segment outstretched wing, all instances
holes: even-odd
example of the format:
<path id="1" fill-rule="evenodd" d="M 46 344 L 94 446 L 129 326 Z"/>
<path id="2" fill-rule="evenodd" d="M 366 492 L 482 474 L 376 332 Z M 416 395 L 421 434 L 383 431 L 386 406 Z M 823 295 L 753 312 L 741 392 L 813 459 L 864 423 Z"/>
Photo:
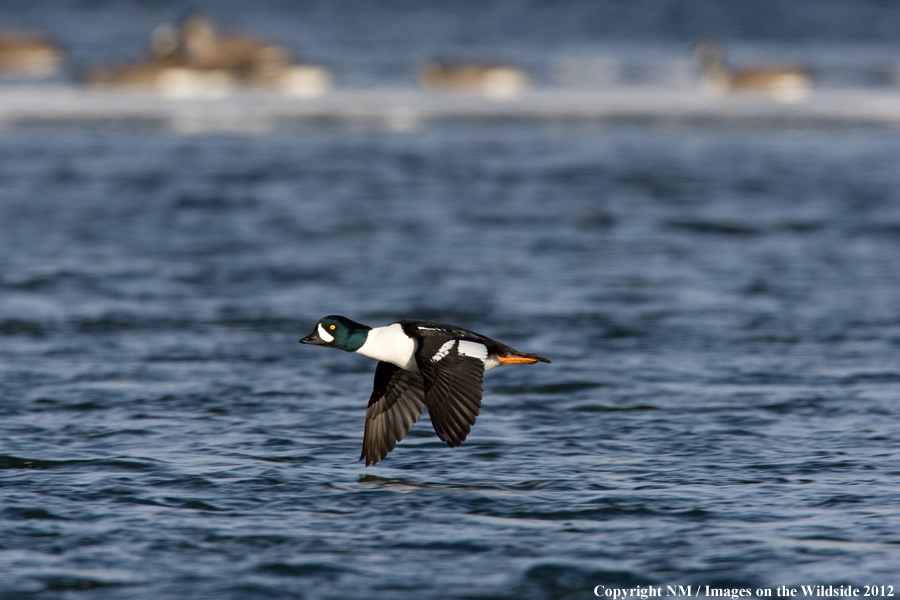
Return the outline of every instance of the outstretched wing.
<path id="1" fill-rule="evenodd" d="M 425 400 L 433 426 L 440 439 L 452 447 L 459 446 L 466 438 L 480 411 L 482 394 L 482 379 L 487 353 L 486 347 L 478 342 L 441 339 L 442 336 L 425 336 L 418 345 L 416 355 L 417 364 L 424 380 Z"/>
<path id="2" fill-rule="evenodd" d="M 386 456 L 416 423 L 425 408 L 423 382 L 422 378 L 419 374 L 404 370 L 390 363 L 380 361 L 376 368 L 373 391 L 366 412 L 366 419 L 363 446 L 360 460 L 365 458 L 367 466 L 374 464 Z"/>

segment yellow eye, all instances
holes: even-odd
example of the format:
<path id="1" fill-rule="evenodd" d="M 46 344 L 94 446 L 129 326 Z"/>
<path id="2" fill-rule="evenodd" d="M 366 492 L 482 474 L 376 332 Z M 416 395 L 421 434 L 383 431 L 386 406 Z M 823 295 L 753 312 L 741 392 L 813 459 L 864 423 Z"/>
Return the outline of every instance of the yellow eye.
<path id="1" fill-rule="evenodd" d="M 336 328 L 337 327 L 333 324 L 329 326 L 330 331 L 331 330 L 335 330 Z"/>

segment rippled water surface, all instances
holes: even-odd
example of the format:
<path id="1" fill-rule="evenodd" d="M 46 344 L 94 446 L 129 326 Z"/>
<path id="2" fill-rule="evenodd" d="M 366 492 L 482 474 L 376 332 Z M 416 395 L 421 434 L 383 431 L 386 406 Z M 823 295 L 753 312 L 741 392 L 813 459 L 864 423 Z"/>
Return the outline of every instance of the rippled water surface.
<path id="1" fill-rule="evenodd" d="M 455 126 L 400 133 L 348 128 L 291 130 L 264 136 L 185 136 L 149 131 L 13 130 L 0 136 L 0 584 L 2 598 L 589 598 L 595 585 L 704 584 L 751 587 L 817 583 L 896 584 L 900 552 L 900 364 L 900 135 L 869 130 L 779 130 L 600 127 Z M 357 460 L 375 363 L 363 357 L 297 344 L 321 316 L 333 312 L 376 326 L 410 316 L 445 320 L 554 359 L 553 364 L 496 369 L 486 374 L 483 412 L 464 446 L 451 450 L 437 439 L 426 416 L 386 460 L 366 469 Z"/>

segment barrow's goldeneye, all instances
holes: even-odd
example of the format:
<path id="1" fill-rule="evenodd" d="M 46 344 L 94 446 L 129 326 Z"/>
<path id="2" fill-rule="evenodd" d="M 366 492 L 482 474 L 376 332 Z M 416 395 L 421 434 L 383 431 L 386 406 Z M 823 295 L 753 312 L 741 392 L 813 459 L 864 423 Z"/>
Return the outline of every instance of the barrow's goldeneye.
<path id="1" fill-rule="evenodd" d="M 361 354 L 379 360 L 375 373 L 374 388 L 368 404 L 361 461 L 365 457 L 367 467 L 384 458 L 417 422 L 426 405 L 434 428 L 440 439 L 452 447 L 459 446 L 466 438 L 480 411 L 482 392 L 482 377 L 485 370 L 505 364 L 526 364 L 551 361 L 536 354 L 523 353 L 479 334 L 454 326 L 426 320 L 402 320 L 383 327 L 371 328 L 341 316 L 327 316 L 319 321 L 314 332 L 302 339 L 300 343 L 330 347 Z"/>

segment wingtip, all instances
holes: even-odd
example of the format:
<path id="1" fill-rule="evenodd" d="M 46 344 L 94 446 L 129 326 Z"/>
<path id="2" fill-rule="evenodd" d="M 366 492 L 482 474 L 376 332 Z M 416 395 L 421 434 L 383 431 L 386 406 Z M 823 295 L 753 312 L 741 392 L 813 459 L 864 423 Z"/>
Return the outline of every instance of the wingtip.
<path id="1" fill-rule="evenodd" d="M 362 451 L 360 456 L 359 461 L 365 460 L 366 464 L 364 465 L 367 467 L 374 465 L 386 457 L 386 453 L 384 456 L 377 456 L 377 454 L 371 457 L 366 454 L 365 446 Z"/>

